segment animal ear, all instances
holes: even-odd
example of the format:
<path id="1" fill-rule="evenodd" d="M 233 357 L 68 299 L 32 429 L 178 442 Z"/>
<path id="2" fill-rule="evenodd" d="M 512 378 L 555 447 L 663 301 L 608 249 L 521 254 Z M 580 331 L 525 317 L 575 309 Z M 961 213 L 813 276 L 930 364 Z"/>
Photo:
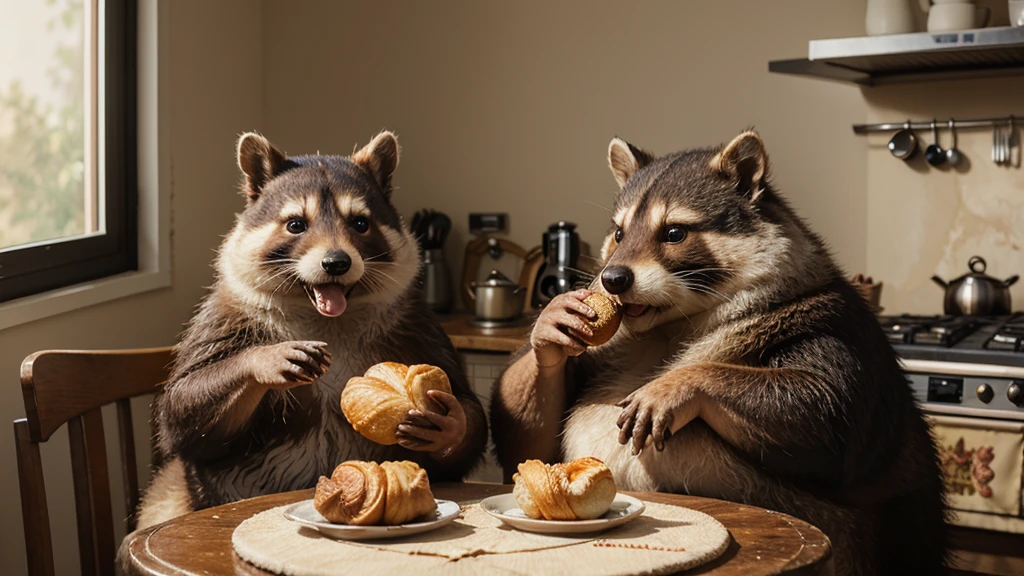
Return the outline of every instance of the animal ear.
<path id="1" fill-rule="evenodd" d="M 617 137 L 611 140 L 608 150 L 608 165 L 621 189 L 632 175 L 653 161 L 653 155 L 648 152 L 636 147 Z"/>
<path id="2" fill-rule="evenodd" d="M 767 180 L 769 167 L 767 153 L 763 142 L 757 133 L 753 131 L 746 131 L 735 138 L 720 152 L 714 156 L 710 163 L 711 170 L 716 172 L 719 176 L 735 182 L 739 193 L 749 197 L 752 202 L 756 201 L 764 189 Z"/>
<path id="3" fill-rule="evenodd" d="M 372 139 L 368 144 L 351 156 L 352 161 L 364 171 L 374 178 L 386 196 L 390 198 L 391 190 L 391 177 L 399 162 L 399 146 L 395 135 L 388 131 L 383 131 Z"/>
<path id="4" fill-rule="evenodd" d="M 256 201 L 268 182 L 287 168 L 288 162 L 285 156 L 264 137 L 258 134 L 250 132 L 242 135 L 238 141 L 237 150 L 237 161 L 240 169 L 245 176 L 245 180 L 243 192 L 250 203 Z"/>

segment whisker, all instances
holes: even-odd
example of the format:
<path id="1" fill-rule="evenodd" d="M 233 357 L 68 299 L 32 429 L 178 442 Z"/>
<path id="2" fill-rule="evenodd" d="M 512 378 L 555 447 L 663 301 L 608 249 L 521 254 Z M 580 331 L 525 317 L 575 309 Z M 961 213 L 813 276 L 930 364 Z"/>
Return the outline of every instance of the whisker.
<path id="1" fill-rule="evenodd" d="M 684 287 L 692 291 L 718 297 L 727 303 L 732 301 L 732 299 L 724 295 L 720 292 L 704 285 L 682 282 Z"/>
<path id="2" fill-rule="evenodd" d="M 383 252 L 374 256 L 367 258 L 366 257 L 363 261 L 365 262 L 369 262 L 386 255 L 390 254 L 390 250 Z"/>
<path id="3" fill-rule="evenodd" d="M 269 276 L 265 278 L 254 286 L 255 288 L 259 288 L 268 282 L 284 274 L 292 273 L 290 268 L 286 268 L 281 270 L 280 270 Z"/>
<path id="4" fill-rule="evenodd" d="M 375 274 L 383 275 L 383 276 L 395 283 L 395 285 L 401 287 L 402 285 L 395 278 L 379 269 L 371 271 Z"/>
<path id="5" fill-rule="evenodd" d="M 268 300 L 272 301 L 277 292 L 290 278 L 291 277 L 285 277 L 275 288 L 268 298 Z"/>
<path id="6" fill-rule="evenodd" d="M 707 268 L 703 268 L 691 270 L 684 270 L 672 273 L 675 276 L 683 278 L 702 273 L 716 271 L 733 272 L 737 270 L 733 268 L 721 267 L 709 267 Z"/>
<path id="7" fill-rule="evenodd" d="M 611 213 L 614 211 L 610 208 L 596 202 L 590 200 L 586 200 L 584 201 L 595 206 L 603 209 Z"/>
<path id="8" fill-rule="evenodd" d="M 559 266 L 560 269 L 572 271 L 584 276 L 585 278 L 592 279 L 596 277 L 594 273 L 580 269 L 567 266 Z"/>

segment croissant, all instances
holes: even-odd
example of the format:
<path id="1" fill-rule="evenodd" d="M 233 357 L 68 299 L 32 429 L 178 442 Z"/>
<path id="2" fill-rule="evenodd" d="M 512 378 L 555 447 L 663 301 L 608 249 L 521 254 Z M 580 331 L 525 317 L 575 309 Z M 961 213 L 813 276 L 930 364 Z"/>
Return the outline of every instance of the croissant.
<path id="1" fill-rule="evenodd" d="M 346 461 L 336 467 L 330 478 L 321 475 L 316 487 L 313 500 L 314 508 L 331 523 L 353 525 L 395 525 L 404 523 L 434 511 L 436 506 L 426 472 L 415 463 L 408 461 L 375 463 L 359 461 Z"/>
<path id="2" fill-rule="evenodd" d="M 446 373 L 438 367 L 429 365 L 416 365 L 408 366 L 399 363 L 385 362 L 370 367 L 363 377 L 354 377 L 348 381 L 341 395 L 341 410 L 356 431 L 372 441 L 385 445 L 398 443 L 395 436 L 398 426 L 412 409 L 429 410 L 430 401 L 426 394 L 428 390 L 439 390 L 450 394 L 452 390 Z"/>
<path id="3" fill-rule="evenodd" d="M 518 465 L 518 473 L 513 476 L 514 485 L 513 494 L 520 508 L 531 518 L 549 520 L 584 520 L 598 518 L 608 510 L 616 494 L 616 485 L 610 470 L 602 461 L 592 457 L 584 457 L 571 462 L 547 465 L 538 460 L 529 460 Z"/>

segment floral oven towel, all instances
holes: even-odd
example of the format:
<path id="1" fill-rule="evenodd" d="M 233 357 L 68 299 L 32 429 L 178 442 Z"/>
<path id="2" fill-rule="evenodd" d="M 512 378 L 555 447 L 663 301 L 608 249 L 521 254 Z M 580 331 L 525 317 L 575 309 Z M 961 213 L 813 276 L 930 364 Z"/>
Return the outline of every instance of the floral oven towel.
<path id="1" fill-rule="evenodd" d="M 955 509 L 1019 516 L 1022 512 L 1022 477 L 1024 473 L 1024 423 L 930 415 L 950 504 Z"/>

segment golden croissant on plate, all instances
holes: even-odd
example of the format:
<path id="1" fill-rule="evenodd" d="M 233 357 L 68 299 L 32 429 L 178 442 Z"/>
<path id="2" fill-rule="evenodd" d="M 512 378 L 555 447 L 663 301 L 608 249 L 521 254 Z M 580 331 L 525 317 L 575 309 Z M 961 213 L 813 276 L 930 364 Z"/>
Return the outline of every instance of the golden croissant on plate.
<path id="1" fill-rule="evenodd" d="M 518 465 L 518 473 L 513 475 L 514 486 L 513 494 L 519 507 L 531 518 L 549 520 L 585 520 L 598 518 L 607 512 L 617 492 L 615 482 L 610 470 L 602 461 L 592 457 L 583 457 L 570 462 L 548 465 L 538 460 L 529 460 Z"/>
<path id="2" fill-rule="evenodd" d="M 360 461 L 346 461 L 336 467 L 330 478 L 321 476 L 316 487 L 313 500 L 314 508 L 331 523 L 353 525 L 396 525 L 405 523 L 436 510 L 436 504 L 431 491 L 427 474 L 420 466 L 413 462 L 407 461 L 377 463 Z"/>
<path id="3" fill-rule="evenodd" d="M 439 390 L 450 394 L 452 390 L 446 373 L 438 367 L 424 364 L 408 366 L 400 363 L 385 362 L 370 367 L 363 377 L 353 377 L 347 383 L 341 395 L 341 410 L 355 430 L 367 438 L 380 444 L 389 445 L 398 443 L 395 435 L 399 425 L 413 409 L 428 411 L 432 401 L 425 394 L 430 390 Z"/>

